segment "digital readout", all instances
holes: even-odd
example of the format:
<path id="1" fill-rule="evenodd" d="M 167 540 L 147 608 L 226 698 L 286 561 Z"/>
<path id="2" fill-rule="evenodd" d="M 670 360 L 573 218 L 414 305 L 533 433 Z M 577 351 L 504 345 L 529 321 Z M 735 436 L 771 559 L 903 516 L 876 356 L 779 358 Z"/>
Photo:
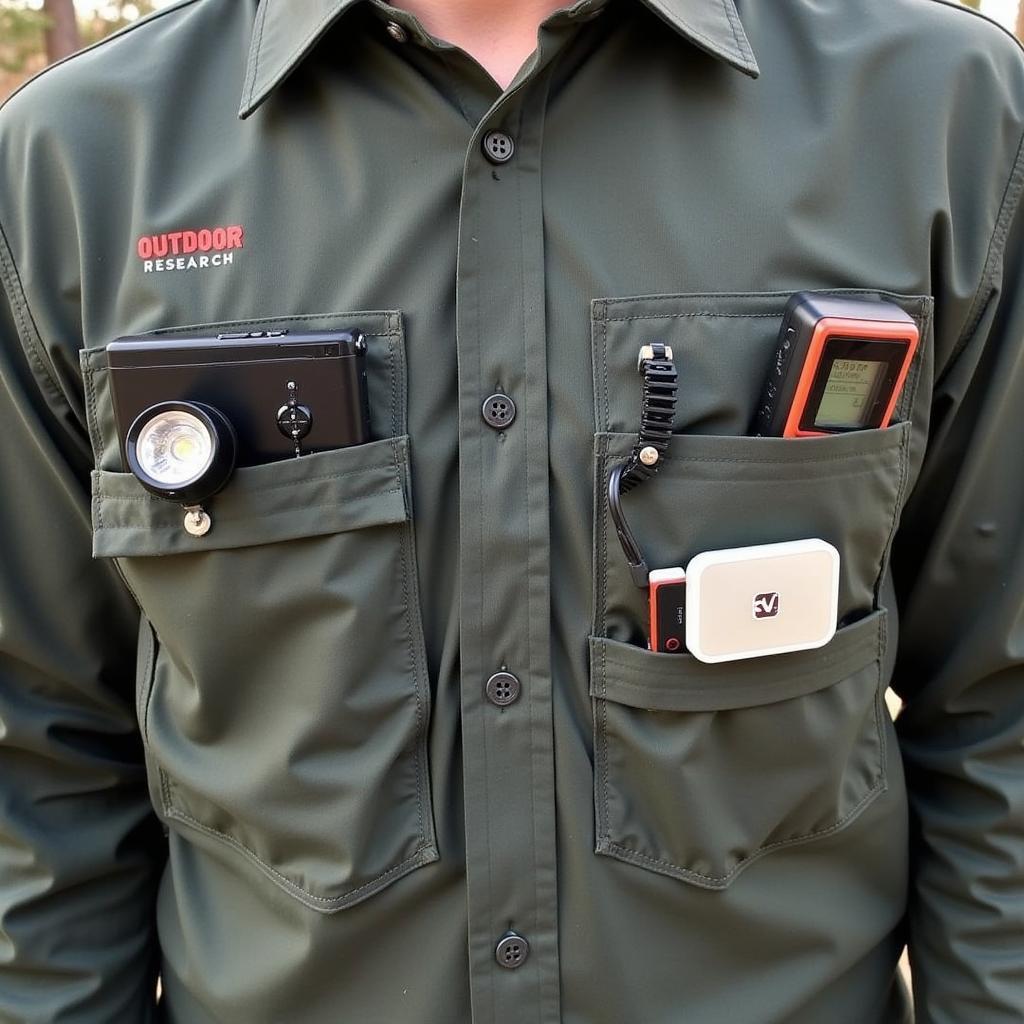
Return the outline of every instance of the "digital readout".
<path id="1" fill-rule="evenodd" d="M 880 376 L 886 368 L 886 363 L 874 360 L 846 359 L 837 358 L 833 361 L 815 419 L 816 426 L 855 427 L 862 425 L 871 413 L 876 386 Z"/>

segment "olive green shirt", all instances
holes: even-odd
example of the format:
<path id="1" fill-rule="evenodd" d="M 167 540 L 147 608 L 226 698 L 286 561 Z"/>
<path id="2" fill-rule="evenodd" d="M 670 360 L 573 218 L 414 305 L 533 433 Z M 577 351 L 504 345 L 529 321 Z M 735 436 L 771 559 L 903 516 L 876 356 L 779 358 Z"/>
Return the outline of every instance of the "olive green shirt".
<path id="1" fill-rule="evenodd" d="M 894 1024 L 912 1019 L 896 960 L 909 944 L 919 1024 L 1006 1024 L 1024 1019 L 1024 227 L 1024 60 L 1012 37 L 975 13 L 937 0 L 582 0 L 542 23 L 537 50 L 503 92 L 477 62 L 383 0 L 185 0 L 38 76 L 0 110 L 0 1021 L 9 1022 L 245 1024 Z M 118 336 L 308 328 L 360 328 L 367 336 L 371 442 L 240 469 L 209 505 L 210 533 L 187 534 L 179 505 L 150 496 L 119 459 L 105 346 Z M 647 650 L 647 596 L 632 583 L 603 498 L 610 468 L 633 447 L 640 418 L 639 347 L 657 340 L 672 346 L 681 381 L 674 433 L 660 474 L 622 499 L 651 568 L 682 565 L 700 551 L 821 537 L 840 551 L 838 631 L 825 648 L 716 664 Z M 802 289 L 889 299 L 914 317 L 922 339 L 890 427 L 810 439 L 758 438 L 749 431 L 789 295 Z M 882 699 L 890 684 L 905 703 L 894 723 Z"/>

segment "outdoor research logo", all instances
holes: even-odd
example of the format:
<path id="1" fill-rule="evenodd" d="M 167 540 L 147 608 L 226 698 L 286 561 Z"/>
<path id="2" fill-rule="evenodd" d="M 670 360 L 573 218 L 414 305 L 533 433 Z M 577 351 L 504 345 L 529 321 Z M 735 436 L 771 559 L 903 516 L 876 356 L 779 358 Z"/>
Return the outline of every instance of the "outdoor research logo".
<path id="1" fill-rule="evenodd" d="M 775 617 L 779 614 L 780 606 L 779 592 L 770 592 L 755 595 L 753 601 L 753 615 L 755 619 L 759 619 Z"/>
<path id="2" fill-rule="evenodd" d="M 203 270 L 233 264 L 236 250 L 243 249 L 244 230 L 240 224 L 178 231 L 140 237 L 137 242 L 137 255 L 142 260 L 144 273 L 171 271 Z"/>

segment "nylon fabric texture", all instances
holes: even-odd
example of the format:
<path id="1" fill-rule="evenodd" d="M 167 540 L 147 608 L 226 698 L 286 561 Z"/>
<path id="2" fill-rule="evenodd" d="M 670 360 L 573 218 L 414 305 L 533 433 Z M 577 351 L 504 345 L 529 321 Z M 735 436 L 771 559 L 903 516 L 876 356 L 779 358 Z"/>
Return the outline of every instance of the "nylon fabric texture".
<path id="1" fill-rule="evenodd" d="M 384 0 L 183 0 L 37 76 L 0 108 L 0 1014 L 2 1024 L 910 1024 L 1017 1024 L 1024 1016 L 1024 425 L 1024 156 L 1024 60 L 1013 38 L 974 12 L 929 0 L 578 0 L 542 23 L 536 51 L 503 91 L 477 62 Z M 184 532 L 180 507 L 148 495 L 121 463 L 106 346 L 116 337 L 359 327 L 366 336 L 371 442 L 240 469 L 208 506 L 214 527 L 202 538 Z M 646 649 L 646 595 L 632 583 L 604 503 L 609 469 L 632 448 L 640 418 L 639 348 L 668 343 L 680 374 L 677 416 L 663 469 L 622 501 L 651 568 L 684 564 L 701 551 L 821 537 L 840 551 L 838 631 L 825 648 L 712 665 Z M 757 438 L 749 432 L 789 297 L 800 290 L 894 302 L 914 320 L 922 338 L 890 427 L 811 439 Z M 494 394 L 514 401 L 515 415 L 499 429 L 480 412 Z M 512 157 L 494 164 L 481 143 L 494 130 L 513 141 Z M 913 1008 L 896 963 L 908 943 L 913 970 Z M 887 685 L 905 702 L 894 722 L 883 705 Z M 504 679 L 500 705 L 486 691 L 495 673 Z"/>

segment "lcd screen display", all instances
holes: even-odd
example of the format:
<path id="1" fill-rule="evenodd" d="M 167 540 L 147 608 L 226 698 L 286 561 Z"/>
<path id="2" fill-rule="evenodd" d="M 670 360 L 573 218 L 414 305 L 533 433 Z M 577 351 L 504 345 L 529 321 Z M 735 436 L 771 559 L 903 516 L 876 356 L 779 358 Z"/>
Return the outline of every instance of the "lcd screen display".
<path id="1" fill-rule="evenodd" d="M 885 362 L 872 360 L 837 358 L 832 363 L 815 418 L 815 425 L 820 426 L 855 428 L 863 425 L 872 411 L 877 384 L 887 367 Z"/>

